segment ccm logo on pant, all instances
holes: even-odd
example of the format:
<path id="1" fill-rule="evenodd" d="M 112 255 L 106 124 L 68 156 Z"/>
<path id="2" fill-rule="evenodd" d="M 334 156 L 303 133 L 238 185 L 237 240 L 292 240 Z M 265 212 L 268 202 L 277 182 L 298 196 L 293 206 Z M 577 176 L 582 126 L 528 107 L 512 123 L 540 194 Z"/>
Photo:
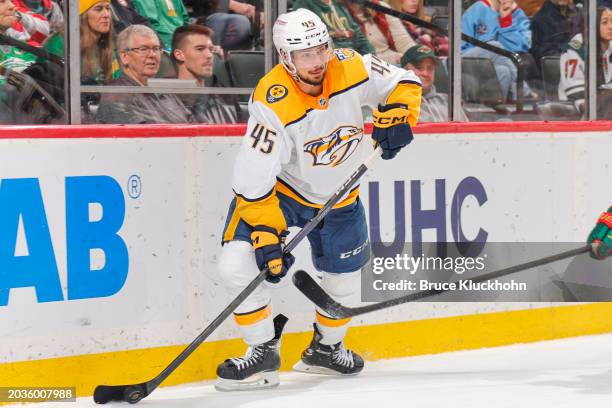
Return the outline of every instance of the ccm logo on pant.
<path id="1" fill-rule="evenodd" d="M 350 251 L 345 252 L 340 254 L 340 259 L 346 259 L 352 256 L 354 256 L 360 253 L 368 247 L 368 241 L 365 241 L 363 244 L 356 248 Z"/>

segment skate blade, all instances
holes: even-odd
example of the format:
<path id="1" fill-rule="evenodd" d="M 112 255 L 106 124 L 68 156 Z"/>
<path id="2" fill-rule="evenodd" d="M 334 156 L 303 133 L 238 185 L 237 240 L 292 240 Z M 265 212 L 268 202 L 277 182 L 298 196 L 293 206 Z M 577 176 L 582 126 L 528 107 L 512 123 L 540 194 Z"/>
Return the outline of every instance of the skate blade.
<path id="1" fill-rule="evenodd" d="M 359 372 L 352 373 L 348 374 L 344 374 L 329 368 L 318 366 L 311 365 L 304 363 L 301 359 L 293 366 L 293 370 L 295 371 L 312 374 L 339 376 L 345 377 L 346 376 L 355 376 L 359 374 Z"/>
<path id="2" fill-rule="evenodd" d="M 269 371 L 255 374 L 252 376 L 243 380 L 235 380 L 218 378 L 214 386 L 216 390 L 224 392 L 239 391 L 246 391 L 264 389 L 277 387 L 280 382 L 277 371 Z"/>

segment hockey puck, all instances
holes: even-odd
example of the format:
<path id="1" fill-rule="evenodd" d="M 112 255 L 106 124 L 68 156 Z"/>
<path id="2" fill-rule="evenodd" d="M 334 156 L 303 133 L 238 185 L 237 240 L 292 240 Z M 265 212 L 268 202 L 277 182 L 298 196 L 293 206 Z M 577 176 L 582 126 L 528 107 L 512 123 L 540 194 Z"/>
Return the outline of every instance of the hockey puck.
<path id="1" fill-rule="evenodd" d="M 145 396 L 143 387 L 141 385 L 138 385 L 134 386 L 130 386 L 125 389 L 123 395 L 124 393 L 124 400 L 131 404 L 134 404 L 138 402 Z"/>

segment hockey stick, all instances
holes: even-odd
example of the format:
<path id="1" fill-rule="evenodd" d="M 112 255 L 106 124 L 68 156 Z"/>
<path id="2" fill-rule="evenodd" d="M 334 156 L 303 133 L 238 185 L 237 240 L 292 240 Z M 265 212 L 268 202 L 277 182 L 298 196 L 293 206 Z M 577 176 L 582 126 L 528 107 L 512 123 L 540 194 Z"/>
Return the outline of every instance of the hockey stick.
<path id="1" fill-rule="evenodd" d="M 110 386 L 100 385 L 95 388 L 93 398 L 96 403 L 103 404 L 113 400 L 124 401 L 134 404 L 147 396 L 157 388 L 184 360 L 188 358 L 199 345 L 255 290 L 265 279 L 267 271 L 263 270 L 249 284 L 186 348 L 159 374 L 154 378 L 146 382 L 138 384 Z M 322 208 L 287 244 L 282 251 L 286 253 L 290 252 L 315 228 L 332 209 L 332 208 L 369 168 L 381 154 L 382 150 L 378 147 L 359 167 L 333 195 Z"/>
<path id="2" fill-rule="evenodd" d="M 341 319 L 360 315 L 441 294 L 450 291 L 450 289 L 440 290 L 429 290 L 415 293 L 389 300 L 359 307 L 347 307 L 337 302 L 328 295 L 307 272 L 300 270 L 293 275 L 294 285 L 310 300 L 321 309 L 334 318 Z M 477 283 L 486 281 L 538 266 L 553 262 L 588 252 L 591 248 L 590 244 L 582 247 L 570 250 L 536 260 L 495 271 L 470 279 L 465 281 Z"/>

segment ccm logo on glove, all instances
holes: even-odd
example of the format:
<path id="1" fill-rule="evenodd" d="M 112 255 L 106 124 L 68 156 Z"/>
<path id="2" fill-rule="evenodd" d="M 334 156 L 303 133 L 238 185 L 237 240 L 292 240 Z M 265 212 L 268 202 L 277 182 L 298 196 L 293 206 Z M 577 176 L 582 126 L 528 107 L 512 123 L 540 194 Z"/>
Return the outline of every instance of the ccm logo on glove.
<path id="1" fill-rule="evenodd" d="M 401 107 L 393 108 L 385 112 L 378 111 L 378 114 L 374 116 L 373 122 L 374 126 L 382 128 L 386 128 L 402 123 L 407 123 L 408 119 L 407 105 L 401 105 Z M 384 107 L 381 108 L 384 109 Z"/>
<path id="2" fill-rule="evenodd" d="M 379 105 L 373 112 L 374 120 L 373 119 L 374 127 L 372 135 L 375 145 L 379 145 L 383 151 L 382 158 L 385 160 L 392 159 L 399 151 L 413 140 L 413 136 L 411 128 L 408 122 L 409 114 L 408 105 L 399 103 L 394 103 L 383 106 Z"/>

